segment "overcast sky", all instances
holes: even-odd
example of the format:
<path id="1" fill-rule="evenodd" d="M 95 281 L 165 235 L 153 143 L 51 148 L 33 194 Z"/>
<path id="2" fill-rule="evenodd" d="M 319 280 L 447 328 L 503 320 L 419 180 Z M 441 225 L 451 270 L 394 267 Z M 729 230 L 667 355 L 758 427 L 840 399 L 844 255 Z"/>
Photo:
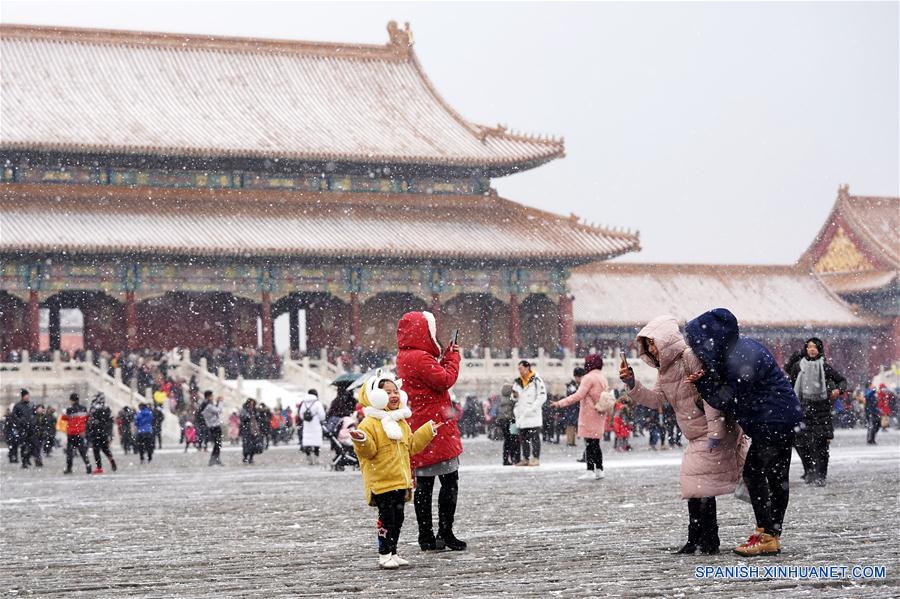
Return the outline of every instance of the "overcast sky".
<path id="1" fill-rule="evenodd" d="M 643 262 L 791 263 L 803 252 L 825 219 L 841 182 L 860 195 L 900 195 L 900 71 L 897 3 L 456 3 L 76 2 L 54 3 L 4 1 L 1 20 L 7 22 L 348 42 L 386 43 L 388 20 L 410 21 L 418 56 L 437 90 L 468 119 L 483 124 L 503 123 L 517 130 L 565 136 L 568 157 L 534 170 L 493 181 L 504 197 L 563 214 L 573 212 L 592 222 L 640 230 L 644 251 L 624 259 Z"/>

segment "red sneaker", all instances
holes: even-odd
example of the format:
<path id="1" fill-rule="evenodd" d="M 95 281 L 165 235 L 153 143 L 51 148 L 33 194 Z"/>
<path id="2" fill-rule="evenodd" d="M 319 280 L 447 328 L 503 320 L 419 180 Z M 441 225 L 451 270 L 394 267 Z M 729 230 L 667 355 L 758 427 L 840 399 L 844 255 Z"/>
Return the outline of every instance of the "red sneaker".
<path id="1" fill-rule="evenodd" d="M 99 467 L 93 470 L 93 474 L 103 474 L 104 472 L 102 468 L 103 467 Z"/>

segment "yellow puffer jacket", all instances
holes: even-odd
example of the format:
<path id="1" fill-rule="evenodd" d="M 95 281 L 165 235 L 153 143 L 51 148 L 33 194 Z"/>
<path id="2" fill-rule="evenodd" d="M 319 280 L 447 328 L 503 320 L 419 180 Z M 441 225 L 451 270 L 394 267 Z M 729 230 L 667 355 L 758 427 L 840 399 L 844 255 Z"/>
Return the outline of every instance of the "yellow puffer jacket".
<path id="1" fill-rule="evenodd" d="M 356 428 L 367 436 L 364 441 L 353 440 L 356 453 L 359 459 L 364 485 L 364 494 L 369 505 L 373 505 L 372 495 L 403 489 L 407 490 L 407 501 L 411 500 L 412 478 L 410 456 L 421 452 L 431 441 L 435 435 L 431 422 L 426 423 L 413 433 L 405 420 L 396 421 L 402 432 L 402 439 L 392 440 L 386 434 L 380 420 L 368 415 Z M 365 407 L 369 406 L 364 390 L 360 395 L 360 403 Z"/>

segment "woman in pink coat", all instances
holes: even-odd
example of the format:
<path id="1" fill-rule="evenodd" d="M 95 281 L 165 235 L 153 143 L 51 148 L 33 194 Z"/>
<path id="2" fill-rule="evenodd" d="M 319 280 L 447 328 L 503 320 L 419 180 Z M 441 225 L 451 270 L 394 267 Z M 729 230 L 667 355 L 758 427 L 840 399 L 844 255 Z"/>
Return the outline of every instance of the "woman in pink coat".
<path id="1" fill-rule="evenodd" d="M 580 476 L 578 480 L 599 480 L 604 478 L 600 441 L 604 433 L 606 419 L 614 401 L 606 401 L 609 405 L 603 405 L 601 398 L 604 392 L 608 390 L 608 384 L 605 377 L 602 373 L 603 359 L 600 354 L 591 354 L 585 358 L 585 373 L 575 393 L 559 401 L 549 404 L 554 408 L 563 408 L 580 401 L 578 429 L 578 435 L 584 439 L 586 446 L 585 457 L 588 473 Z M 601 413 L 597 408 L 598 402 L 606 409 Z"/>
<path id="2" fill-rule="evenodd" d="M 726 420 L 722 413 L 712 408 L 701 399 L 695 387 L 685 378 L 702 369 L 700 361 L 688 347 L 673 316 L 665 315 L 653 319 L 639 333 L 636 342 L 641 359 L 660 371 L 654 389 L 645 388 L 635 379 L 633 371 L 623 360 L 620 370 L 620 378 L 630 389 L 629 394 L 634 401 L 655 410 L 667 401 L 674 409 L 678 425 L 689 442 L 684 454 L 680 473 L 682 498 L 688 500 L 689 520 L 688 540 L 678 553 L 695 553 L 698 549 L 705 554 L 718 553 L 719 544 L 715 496 L 733 493 L 740 479 L 748 444 L 738 424 Z"/>

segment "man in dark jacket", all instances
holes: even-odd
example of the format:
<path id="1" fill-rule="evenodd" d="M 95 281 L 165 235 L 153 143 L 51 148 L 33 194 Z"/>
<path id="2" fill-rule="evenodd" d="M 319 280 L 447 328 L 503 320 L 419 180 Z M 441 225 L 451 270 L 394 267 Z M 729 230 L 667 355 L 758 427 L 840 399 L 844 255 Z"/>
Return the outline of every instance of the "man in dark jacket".
<path id="1" fill-rule="evenodd" d="M 829 445 L 834 436 L 832 417 L 832 405 L 834 398 L 846 392 L 846 379 L 825 360 L 823 342 L 814 336 L 807 341 L 802 351 L 794 354 L 785 366 L 785 370 L 790 378 L 804 413 L 804 419 L 796 436 L 795 445 L 804 467 L 804 479 L 806 483 L 821 487 L 825 486 L 829 457 Z"/>
<path id="2" fill-rule="evenodd" d="M 70 396 L 70 405 L 65 411 L 62 418 L 66 425 L 67 442 L 66 451 L 66 469 L 63 474 L 71 474 L 74 451 L 78 451 L 84 461 L 87 474 L 91 474 L 92 470 L 87 454 L 87 448 L 85 440 L 85 435 L 88 416 L 87 409 L 79 403 L 79 395 L 73 392 Z"/>
<path id="3" fill-rule="evenodd" d="M 21 465 L 24 470 L 31 466 L 31 458 L 34 441 L 37 436 L 35 410 L 30 401 L 30 395 L 27 389 L 20 389 L 20 401 L 15 404 L 11 413 L 12 427 L 19 448 L 21 452 Z M 42 466 L 40 454 L 35 457 L 37 466 Z"/>
<path id="4" fill-rule="evenodd" d="M 92 401 L 87 426 L 87 435 L 91 443 L 96 464 L 95 474 L 103 474 L 101 453 L 106 455 L 114 472 L 118 469 L 111 453 L 110 444 L 113 422 L 111 411 L 105 404 L 105 397 L 103 393 L 98 393 Z"/>
<path id="5" fill-rule="evenodd" d="M 789 498 L 788 483 L 793 440 L 802 418 L 802 410 L 790 382 L 769 351 L 757 341 L 740 335 L 737 320 L 728 309 L 718 308 L 703 314 L 685 325 L 685 339 L 703 365 L 702 371 L 688 375 L 687 381 L 694 383 L 705 401 L 737 421 L 752 441 L 742 473 L 751 498 L 757 525 L 756 530 L 745 543 L 735 548 L 735 552 L 742 556 L 771 555 L 779 553 L 783 520 Z"/>

